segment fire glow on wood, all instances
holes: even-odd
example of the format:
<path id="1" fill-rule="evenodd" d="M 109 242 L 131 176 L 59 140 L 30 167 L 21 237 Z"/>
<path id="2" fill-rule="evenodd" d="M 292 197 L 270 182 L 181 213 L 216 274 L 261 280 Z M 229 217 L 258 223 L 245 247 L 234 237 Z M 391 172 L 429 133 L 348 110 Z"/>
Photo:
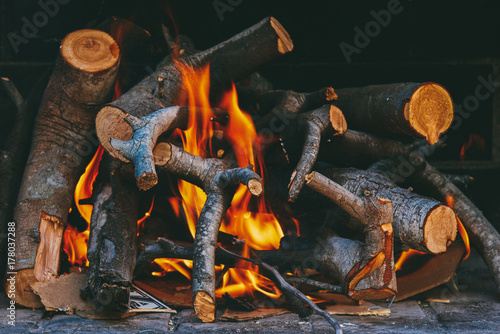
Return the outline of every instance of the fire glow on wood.
<path id="1" fill-rule="evenodd" d="M 214 133 L 220 133 L 235 153 L 239 167 L 255 166 L 258 174 L 263 175 L 264 169 L 259 140 L 251 117 L 239 108 L 235 85 L 224 94 L 218 107 L 232 116 L 224 123 L 217 120 L 209 101 L 209 65 L 199 71 L 177 62 L 178 67 L 182 71 L 191 109 L 188 127 L 185 131 L 178 130 L 173 136 L 179 136 L 182 140 L 184 150 L 192 154 L 204 157 L 220 155 L 222 151 L 214 152 Z M 221 231 L 245 240 L 245 253 L 248 257 L 248 247 L 257 250 L 278 249 L 283 232 L 275 216 L 266 209 L 264 197 L 258 197 L 258 212 L 248 211 L 251 195 L 244 186 L 240 185 L 236 192 L 221 227 Z M 240 260 L 234 268 L 230 268 L 224 276 L 222 287 L 215 292 L 219 299 L 226 291 L 234 297 L 252 296 L 256 290 L 269 297 L 278 298 L 281 294 L 271 281 L 259 274 L 256 266 Z M 194 239 L 196 224 L 206 199 L 206 194 L 198 187 L 186 181 L 178 180 L 178 189 L 181 199 L 170 198 L 169 202 L 175 207 L 179 205 L 176 201 L 181 203 L 191 235 Z M 80 200 L 90 198 L 92 194 L 92 185 L 97 175 L 103 150 L 101 145 L 82 176 L 75 190 L 75 202 L 82 217 L 90 224 L 92 205 L 79 204 Z M 88 264 L 86 257 L 86 247 L 89 231 L 79 232 L 70 224 L 64 235 L 64 249 L 71 263 L 77 265 Z M 156 259 L 155 261 L 166 273 L 176 270 L 191 280 L 192 261 L 176 259 Z M 138 221 L 139 226 L 148 217 L 153 207 L 153 202 L 149 212 Z M 177 217 L 182 220 L 180 210 L 176 209 Z M 164 276 L 159 272 L 152 272 L 156 276 Z M 216 266 L 218 273 L 222 270 L 222 266 Z"/>

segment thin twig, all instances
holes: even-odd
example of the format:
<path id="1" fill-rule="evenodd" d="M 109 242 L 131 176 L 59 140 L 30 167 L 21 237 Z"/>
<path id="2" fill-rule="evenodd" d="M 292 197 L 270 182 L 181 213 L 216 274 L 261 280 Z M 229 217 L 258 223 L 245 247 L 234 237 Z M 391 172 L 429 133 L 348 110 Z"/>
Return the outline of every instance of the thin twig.
<path id="1" fill-rule="evenodd" d="M 219 245 L 218 246 L 221 250 L 229 255 L 230 255 L 239 259 L 247 261 L 256 265 L 264 269 L 270 273 L 272 277 L 270 277 L 280 290 L 285 291 L 295 296 L 310 307 L 315 313 L 325 318 L 334 328 L 336 334 L 342 334 L 343 332 L 340 326 L 333 318 L 329 313 L 321 309 L 311 300 L 300 291 L 295 288 L 285 281 L 285 280 L 275 268 L 260 260 L 247 258 L 231 252 L 224 248 Z"/>
<path id="2" fill-rule="evenodd" d="M 304 284 L 315 287 L 320 289 L 327 290 L 331 291 L 335 293 L 343 293 L 343 290 L 341 286 L 331 284 L 314 280 L 310 279 L 311 278 L 299 277 L 284 277 L 285 280 L 289 283 Z"/>

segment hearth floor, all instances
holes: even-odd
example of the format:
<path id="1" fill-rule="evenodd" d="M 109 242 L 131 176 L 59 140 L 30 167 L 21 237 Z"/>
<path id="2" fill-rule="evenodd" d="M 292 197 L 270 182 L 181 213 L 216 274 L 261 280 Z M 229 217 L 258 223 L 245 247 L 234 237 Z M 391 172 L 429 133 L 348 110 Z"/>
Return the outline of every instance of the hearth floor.
<path id="1" fill-rule="evenodd" d="M 495 285 L 478 253 L 473 252 L 470 258 L 460 265 L 456 280 L 460 293 L 454 293 L 444 285 L 435 288 L 412 299 L 392 304 L 390 316 L 333 316 L 342 326 L 345 333 L 500 333 L 500 303 L 496 298 Z M 202 323 L 193 316 L 193 311 L 189 309 L 181 310 L 176 314 L 157 313 L 153 314 L 142 314 L 120 320 L 92 320 L 62 313 L 48 314 L 42 310 L 16 309 L 16 326 L 8 325 L 7 311 L 8 299 L 2 294 L 0 298 L 0 333 L 179 333 L 277 333 L 331 333 L 332 329 L 324 319 L 315 315 L 302 321 L 296 314 L 285 314 L 269 318 L 244 322 L 228 322 Z M 427 302 L 428 298 L 443 300 L 449 300 L 449 303 L 435 302 Z M 388 308 L 389 303 L 375 303 Z"/>

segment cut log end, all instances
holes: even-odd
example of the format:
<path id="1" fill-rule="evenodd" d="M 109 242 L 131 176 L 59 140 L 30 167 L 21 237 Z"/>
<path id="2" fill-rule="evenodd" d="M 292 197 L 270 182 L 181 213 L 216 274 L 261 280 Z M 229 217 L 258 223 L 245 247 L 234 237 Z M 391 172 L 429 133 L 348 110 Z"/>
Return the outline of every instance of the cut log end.
<path id="1" fill-rule="evenodd" d="M 271 25 L 275 31 L 279 38 L 278 39 L 278 50 L 281 54 L 285 54 L 293 50 L 293 43 L 288 33 L 283 27 L 274 17 L 270 17 L 270 21 Z"/>
<path id="2" fill-rule="evenodd" d="M 106 33 L 98 30 L 86 29 L 82 29 L 69 34 L 65 37 L 61 44 L 61 54 L 64 60 L 75 68 L 87 73 L 95 73 L 109 69 L 113 67 L 118 63 L 120 55 L 119 47 L 112 37 Z"/>
<path id="3" fill-rule="evenodd" d="M 167 164 L 171 157 L 171 145 L 166 142 L 162 142 L 157 144 L 153 150 L 154 159 L 155 165 L 162 166 L 166 165 Z"/>
<path id="4" fill-rule="evenodd" d="M 150 189 L 155 186 L 158 182 L 158 178 L 156 174 L 152 173 L 145 172 L 139 177 L 138 177 L 136 182 L 138 189 L 142 191 L 146 191 Z"/>
<path id="5" fill-rule="evenodd" d="M 446 89 L 440 85 L 435 83 L 425 83 L 418 88 L 413 94 L 410 100 L 405 106 L 404 114 L 406 118 L 415 131 L 427 139 L 430 144 L 434 144 L 439 140 L 439 136 L 449 128 L 453 119 L 453 103 L 450 95 Z"/>
<path id="6" fill-rule="evenodd" d="M 427 249 L 434 254 L 442 253 L 446 251 L 448 246 L 455 240 L 457 232 L 457 220 L 454 211 L 449 206 L 439 205 L 430 211 L 427 217 L 425 226 L 424 227 L 424 242 Z"/>
<path id="7" fill-rule="evenodd" d="M 248 189 L 252 195 L 256 196 L 260 196 L 262 194 L 263 190 L 263 186 L 261 181 L 256 179 L 250 179 L 247 185 Z"/>
<path id="8" fill-rule="evenodd" d="M 344 134 L 347 130 L 347 123 L 345 118 L 342 112 L 339 108 L 334 105 L 331 105 L 329 110 L 330 116 L 330 121 L 333 128 L 336 132 L 336 134 L 340 135 Z"/>
<path id="9" fill-rule="evenodd" d="M 111 138 L 113 138 L 125 141 L 132 139 L 133 135 L 133 131 L 130 125 L 124 120 L 127 114 L 118 108 L 110 106 L 106 106 L 99 111 L 96 118 L 96 125 L 97 135 L 102 146 L 111 156 L 125 162 L 129 162 L 129 160 L 122 156 L 111 144 Z"/>
<path id="10" fill-rule="evenodd" d="M 194 299 L 193 304 L 195 312 L 199 319 L 205 322 L 213 322 L 215 319 L 215 302 L 209 294 L 203 291 L 196 292 Z"/>
<path id="11" fill-rule="evenodd" d="M 110 313 L 119 312 L 117 313 L 127 312 L 129 308 L 130 296 L 130 288 L 118 285 L 104 283 L 94 298 L 94 301 L 96 305 L 96 309 L 101 312 L 106 313 Z"/>

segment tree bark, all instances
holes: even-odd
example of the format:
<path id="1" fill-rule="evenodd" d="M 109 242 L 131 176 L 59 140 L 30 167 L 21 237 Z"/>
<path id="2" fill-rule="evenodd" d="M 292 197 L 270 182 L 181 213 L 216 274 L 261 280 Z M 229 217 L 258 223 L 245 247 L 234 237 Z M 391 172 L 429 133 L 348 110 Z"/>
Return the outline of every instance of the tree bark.
<path id="1" fill-rule="evenodd" d="M 39 228 L 44 214 L 46 224 L 52 224 L 55 229 L 57 225 L 66 226 L 68 213 L 71 206 L 74 188 L 92 155 L 93 145 L 92 131 L 96 112 L 101 105 L 109 101 L 112 93 L 119 62 L 119 50 L 114 40 L 103 32 L 88 29 L 70 33 L 62 42 L 60 52 L 50 81 L 45 91 L 39 112 L 36 119 L 31 151 L 25 170 L 14 217 L 17 224 L 17 234 L 24 237 L 18 239 L 15 271 L 35 269 L 36 280 L 44 280 L 57 273 L 61 240 L 57 238 L 49 241 L 55 245 L 50 253 L 43 253 L 44 261 L 40 257 L 36 260 L 38 246 L 45 242 L 46 234 Z M 16 297 L 16 302 L 24 306 L 23 301 Z"/>
<path id="2" fill-rule="evenodd" d="M 102 109 L 97 116 L 96 124 L 98 137 L 104 148 L 114 157 L 129 162 L 110 143 L 111 137 L 125 141 L 132 139 L 132 130 L 124 119 L 128 114 L 140 118 L 162 108 L 177 105 L 184 105 L 187 97 L 182 69 L 198 71 L 210 63 L 210 86 L 212 91 L 217 91 L 232 81 L 237 81 L 249 75 L 262 65 L 271 60 L 292 50 L 293 44 L 288 34 L 277 20 L 273 17 L 269 17 L 226 41 L 205 51 L 188 56 L 184 53 L 181 59 L 166 58 L 159 69 L 134 87 L 118 99 Z M 158 78 L 162 79 L 163 94 L 159 94 L 158 83 Z"/>
<path id="3" fill-rule="evenodd" d="M 334 251 L 322 251 L 322 273 L 328 276 L 338 276 L 348 296 L 354 299 L 385 299 L 394 295 L 397 291 L 394 264 L 393 239 L 393 230 L 392 223 L 393 215 L 392 202 L 386 199 L 378 198 L 366 190 L 363 197 L 359 197 L 316 171 L 307 176 L 307 185 L 327 197 L 345 210 L 354 218 L 358 220 L 363 224 L 365 235 L 365 244 L 351 240 L 339 238 L 326 238 L 319 247 L 325 247 L 323 243 L 330 243 L 329 248 Z"/>
<path id="4" fill-rule="evenodd" d="M 455 213 L 451 208 L 435 200 L 413 193 L 408 190 L 397 187 L 383 176 L 369 171 L 363 171 L 349 168 L 345 169 L 331 169 L 319 170 L 328 177 L 359 197 L 367 190 L 376 197 L 388 199 L 393 202 L 394 216 L 393 225 L 396 239 L 410 248 L 424 252 L 435 254 L 445 252 L 449 244 L 456 239 L 457 227 L 457 221 Z"/>
<path id="5" fill-rule="evenodd" d="M 172 144 L 166 143 L 159 143 L 155 148 L 156 166 L 172 175 L 181 178 L 201 188 L 208 195 L 197 222 L 193 253 L 193 302 L 196 314 L 203 322 L 212 322 L 215 318 L 215 249 L 217 242 L 217 235 L 224 216 L 230 205 L 237 187 L 240 183 L 246 185 L 251 194 L 258 196 L 262 194 L 263 188 L 260 177 L 250 167 L 244 168 L 234 168 L 229 162 L 218 159 L 205 159 L 188 153 Z"/>
<path id="6" fill-rule="evenodd" d="M 139 194 L 134 184 L 123 180 L 119 171 L 119 163 L 110 162 L 107 156 L 102 161 L 98 178 L 102 180 L 95 197 L 91 221 L 87 255 L 89 262 L 89 268 L 87 276 L 87 284 L 93 298 L 96 310 L 103 313 L 126 312 L 129 308 L 129 302 L 130 290 L 137 251 L 137 222 L 139 218 L 138 207 Z"/>
<path id="7" fill-rule="evenodd" d="M 386 135 L 388 132 L 426 138 L 429 143 L 433 144 L 437 142 L 441 134 L 447 131 L 453 119 L 453 104 L 450 96 L 446 89 L 435 83 L 403 83 L 383 85 L 375 85 L 358 88 L 337 89 L 338 99 L 335 104 L 343 111 L 351 128 Z"/>

